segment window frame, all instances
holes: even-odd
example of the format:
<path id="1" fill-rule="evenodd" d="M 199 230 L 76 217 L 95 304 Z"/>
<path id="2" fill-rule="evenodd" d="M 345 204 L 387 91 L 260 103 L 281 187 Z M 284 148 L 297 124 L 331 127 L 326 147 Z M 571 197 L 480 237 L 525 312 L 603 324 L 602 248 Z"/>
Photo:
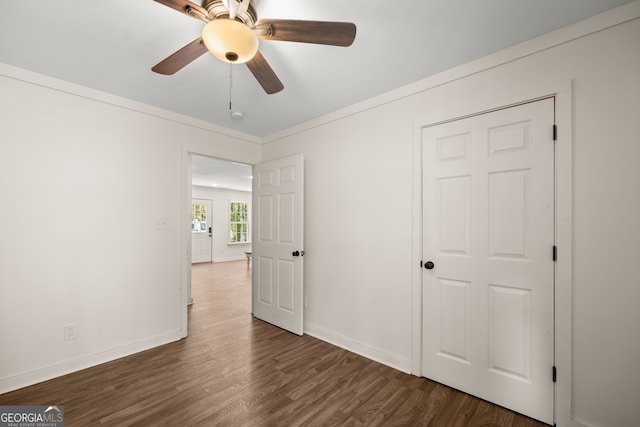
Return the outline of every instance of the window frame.
<path id="1" fill-rule="evenodd" d="M 245 201 L 229 200 L 228 218 L 229 232 L 227 245 L 251 244 L 250 221 L 250 202 Z M 234 220 L 233 215 L 234 214 L 233 207 L 234 203 L 241 206 L 238 212 L 241 216 L 236 220 Z M 241 238 L 242 234 L 246 234 L 246 241 L 233 241 L 232 238 L 236 235 Z M 245 225 L 246 231 L 242 232 L 242 226 L 239 232 L 237 228 L 238 225 Z M 241 208 L 244 204 L 244 218 L 242 218 L 243 208 Z"/>

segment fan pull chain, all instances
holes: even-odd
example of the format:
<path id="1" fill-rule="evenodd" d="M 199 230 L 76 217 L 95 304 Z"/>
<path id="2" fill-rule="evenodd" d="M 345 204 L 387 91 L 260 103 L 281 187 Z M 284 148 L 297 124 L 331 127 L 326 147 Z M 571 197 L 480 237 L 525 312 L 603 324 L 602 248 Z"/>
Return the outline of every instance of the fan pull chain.
<path id="1" fill-rule="evenodd" d="M 232 88 L 233 84 L 232 73 L 233 66 L 230 62 L 229 67 L 229 111 L 231 114 L 232 110 Z"/>
<path id="2" fill-rule="evenodd" d="M 229 112 L 232 119 L 236 120 L 240 120 L 244 118 L 244 114 L 242 112 L 238 111 L 233 111 L 232 104 L 232 96 L 233 78 L 233 74 L 232 72 L 233 68 L 233 64 L 230 63 L 229 78 Z"/>

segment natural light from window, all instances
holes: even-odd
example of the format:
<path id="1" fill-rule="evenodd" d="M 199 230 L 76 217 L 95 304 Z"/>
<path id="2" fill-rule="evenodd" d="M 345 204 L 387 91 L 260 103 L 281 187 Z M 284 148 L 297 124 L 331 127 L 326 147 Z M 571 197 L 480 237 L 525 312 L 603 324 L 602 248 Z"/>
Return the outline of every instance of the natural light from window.
<path id="1" fill-rule="evenodd" d="M 248 203 L 244 202 L 230 202 L 230 232 L 229 243 L 249 243 L 248 211 Z"/>

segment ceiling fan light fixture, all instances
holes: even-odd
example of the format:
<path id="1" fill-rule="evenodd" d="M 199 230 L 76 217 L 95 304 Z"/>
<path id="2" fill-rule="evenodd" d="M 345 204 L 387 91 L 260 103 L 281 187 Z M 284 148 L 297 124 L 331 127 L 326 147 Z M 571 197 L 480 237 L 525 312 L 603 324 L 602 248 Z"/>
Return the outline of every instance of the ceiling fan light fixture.
<path id="1" fill-rule="evenodd" d="M 230 63 L 245 63 L 253 58 L 257 51 L 259 43 L 258 37 L 248 26 L 241 22 L 234 20 L 220 18 L 211 21 L 205 25 L 202 31 L 202 38 L 207 49 L 215 56 L 222 61 Z"/>

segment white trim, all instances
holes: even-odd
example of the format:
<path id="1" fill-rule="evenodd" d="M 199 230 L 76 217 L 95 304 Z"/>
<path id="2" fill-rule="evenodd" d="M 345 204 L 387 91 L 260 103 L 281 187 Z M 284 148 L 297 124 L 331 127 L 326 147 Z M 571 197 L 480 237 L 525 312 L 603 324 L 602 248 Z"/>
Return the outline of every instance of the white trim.
<path id="1" fill-rule="evenodd" d="M 63 362 L 4 378 L 0 380 L 0 394 L 15 390 L 45 381 L 121 358 L 169 343 L 181 340 L 180 331 L 175 331 L 170 333 L 156 336 L 137 341 L 129 344 Z"/>
<path id="2" fill-rule="evenodd" d="M 346 350 L 398 370 L 407 373 L 411 373 L 411 362 L 410 360 L 388 352 L 362 342 L 358 341 L 352 339 L 312 324 L 304 323 L 304 333 L 321 340 Z"/>
<path id="3" fill-rule="evenodd" d="M 405 86 L 368 99 L 261 138 L 149 105 L 23 69 L 0 62 L 0 75 L 17 80 L 90 99 L 198 128 L 260 145 L 268 143 L 390 103 L 434 88 L 514 61 L 590 35 L 627 22 L 640 18 L 640 1 L 634 1 L 626 4 L 495 53 L 444 71 Z"/>
<path id="4" fill-rule="evenodd" d="M 406 98 L 461 79 L 535 54 L 552 48 L 636 19 L 640 17 L 640 1 L 635 1 L 621 6 L 540 36 L 500 51 L 442 72 L 402 87 L 335 111 L 306 122 L 261 138 L 261 143 L 266 144 L 299 133 L 387 104 Z"/>
<path id="5" fill-rule="evenodd" d="M 235 138 L 255 144 L 261 144 L 260 138 L 207 122 L 129 99 L 48 76 L 23 69 L 0 62 L 0 76 L 47 88 L 68 94 L 114 106 L 189 126 L 216 134 Z"/>
<path id="6" fill-rule="evenodd" d="M 422 255 L 422 179 L 421 130 L 425 127 L 475 114 L 479 114 L 507 106 L 515 105 L 555 95 L 555 119 L 558 126 L 558 139 L 556 143 L 556 244 L 558 248 L 558 258 L 555 275 L 555 362 L 558 372 L 558 376 L 555 388 L 555 420 L 560 425 L 581 425 L 572 423 L 572 323 L 572 277 L 571 273 L 572 257 L 572 117 L 572 81 L 566 81 L 553 84 L 545 90 L 534 89 L 537 93 L 525 88 L 522 94 L 513 93 L 510 101 L 498 103 L 489 108 L 448 117 L 413 119 L 413 204 L 413 242 L 412 247 L 414 266 L 412 289 L 412 348 L 411 373 L 422 376 L 421 360 L 422 336 L 422 277 L 419 265 Z"/>
<path id="7" fill-rule="evenodd" d="M 583 420 L 579 418 L 573 418 L 567 425 L 567 427 L 608 427 L 603 425 L 590 423 L 590 422 Z M 559 425 L 564 426 L 564 423 Z"/>
<path id="8" fill-rule="evenodd" d="M 422 238 L 423 234 L 422 227 L 422 150 L 420 140 L 420 129 L 422 128 L 417 121 L 412 121 L 411 124 L 413 132 L 412 147 L 412 239 L 412 290 L 411 309 L 412 317 L 411 340 L 411 373 L 417 376 L 421 376 L 422 344 L 422 273 L 420 266 L 422 259 Z"/>
<path id="9" fill-rule="evenodd" d="M 180 306 L 180 328 L 181 338 L 186 338 L 188 335 L 188 306 L 194 302 L 191 293 L 191 260 L 192 238 L 191 226 L 192 192 L 191 184 L 192 178 L 191 153 L 181 144 L 181 165 L 180 200 L 182 208 L 180 211 L 180 249 L 178 255 L 180 262 L 180 297 L 177 299 Z"/>
<path id="10" fill-rule="evenodd" d="M 556 153 L 556 219 L 555 217 L 557 256 L 555 278 L 556 317 L 555 326 L 555 361 L 558 373 L 555 391 L 556 395 L 555 404 L 555 420 L 559 426 L 581 426 L 573 421 L 572 395 L 573 385 L 572 355 L 573 291 L 572 264 L 573 266 L 572 230 L 573 172 L 572 168 L 573 150 L 573 80 L 564 84 L 558 86 L 556 93 L 555 117 L 558 128 L 557 140 L 555 145 Z"/>
<path id="11" fill-rule="evenodd" d="M 226 190 L 239 192 L 250 193 L 252 192 L 252 190 L 240 189 L 232 188 L 223 186 L 217 187 L 198 185 L 192 185 L 192 188 L 196 189 L 207 190 Z M 208 156 L 206 157 L 210 157 L 212 156 Z"/>
<path id="12" fill-rule="evenodd" d="M 216 134 L 223 135 L 260 145 L 268 143 L 390 103 L 434 88 L 552 48 L 633 20 L 640 18 L 640 0 L 629 3 L 500 51 L 442 72 L 402 87 L 368 99 L 289 128 L 261 138 L 156 107 L 23 69 L 0 62 L 0 76 L 22 81 L 131 110 L 209 131 Z"/>
<path id="13" fill-rule="evenodd" d="M 246 256 L 243 256 L 239 257 L 231 257 L 221 258 L 217 258 L 212 261 L 215 263 L 228 262 L 241 261 L 245 261 L 246 263 L 247 259 Z"/>

